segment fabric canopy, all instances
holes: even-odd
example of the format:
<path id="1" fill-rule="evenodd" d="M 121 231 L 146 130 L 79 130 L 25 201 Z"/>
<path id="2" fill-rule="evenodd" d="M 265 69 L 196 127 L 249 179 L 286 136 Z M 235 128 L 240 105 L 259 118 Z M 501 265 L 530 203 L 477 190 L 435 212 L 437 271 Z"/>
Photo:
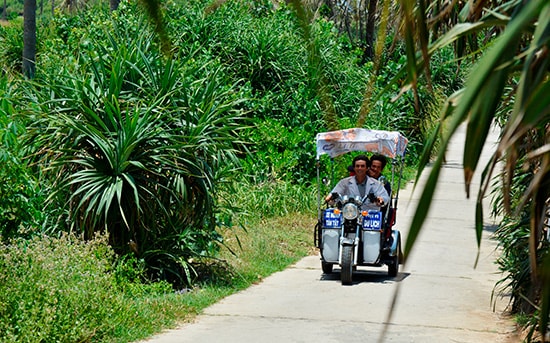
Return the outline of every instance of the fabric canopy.
<path id="1" fill-rule="evenodd" d="M 331 157 L 335 157 L 353 151 L 362 151 L 380 154 L 393 159 L 397 156 L 404 156 L 406 147 L 408 140 L 402 135 L 396 131 L 371 130 L 360 128 L 352 128 L 348 129 L 321 133 L 317 134 L 316 140 L 317 150 L 317 160 L 323 154 L 327 154 Z"/>

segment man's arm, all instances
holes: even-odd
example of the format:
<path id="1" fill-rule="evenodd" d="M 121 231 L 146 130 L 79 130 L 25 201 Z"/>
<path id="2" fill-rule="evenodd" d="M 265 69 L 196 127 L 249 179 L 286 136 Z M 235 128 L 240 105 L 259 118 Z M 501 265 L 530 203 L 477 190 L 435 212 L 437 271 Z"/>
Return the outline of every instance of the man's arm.
<path id="1" fill-rule="evenodd" d="M 378 201 L 377 206 L 383 206 L 389 202 L 390 198 L 388 193 L 385 188 L 383 184 L 377 181 L 373 184 L 373 192 L 377 198 Z"/>
<path id="2" fill-rule="evenodd" d="M 328 195 L 326 196 L 325 201 L 330 201 L 333 193 L 337 193 L 341 195 L 346 194 L 346 186 L 345 188 L 347 178 L 343 178 L 345 179 L 340 180 Z"/>

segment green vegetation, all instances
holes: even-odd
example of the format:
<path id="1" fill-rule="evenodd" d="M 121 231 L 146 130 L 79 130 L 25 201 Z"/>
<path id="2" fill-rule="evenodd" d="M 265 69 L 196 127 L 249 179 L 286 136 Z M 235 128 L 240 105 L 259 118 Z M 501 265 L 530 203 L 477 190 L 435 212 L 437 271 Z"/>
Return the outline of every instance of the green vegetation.
<path id="1" fill-rule="evenodd" d="M 135 335 L 133 325 L 140 323 L 140 330 L 152 332 L 155 326 L 164 325 L 170 320 L 162 314 L 163 307 L 174 308 L 171 302 L 177 302 L 179 307 L 184 308 L 184 304 L 173 295 L 169 284 L 160 282 L 148 285 L 128 281 L 129 274 L 137 272 L 136 270 L 121 270 L 125 265 L 113 266 L 114 254 L 101 237 L 86 242 L 67 236 L 59 238 L 36 237 L 30 240 L 16 240 L 0 249 L 1 272 L 0 276 L 1 304 L 0 339 L 4 342 L 20 342 L 57 341 L 73 342 L 80 341 L 102 341 L 128 331 L 130 336 Z"/>
<path id="2" fill-rule="evenodd" d="M 409 92 L 392 101 L 401 88 L 390 80 L 404 81 L 405 47 L 392 41 L 397 31 L 387 37 L 383 64 L 363 60 L 363 56 L 325 17 L 311 21 L 310 41 L 305 41 L 304 26 L 291 7 L 276 7 L 270 2 L 227 2 L 216 7 L 205 1 L 164 4 L 166 28 L 171 38 L 171 54 L 162 54 L 161 43 L 138 6 L 124 2 L 112 14 L 104 5 L 71 12 L 58 11 L 52 18 L 39 18 L 36 74 L 32 81 L 20 76 L 22 43 L 20 19 L 10 20 L 9 25 L 0 27 L 0 139 L 0 254 L 0 288 L 0 341 L 13 342 L 61 341 L 124 342 L 138 339 L 188 318 L 211 303 L 289 265 L 312 251 L 315 215 L 315 133 L 329 129 L 327 104 L 332 102 L 336 125 L 343 128 L 356 126 L 365 94 L 378 94 L 362 127 L 401 131 L 410 141 L 408 165 L 415 167 L 438 102 L 461 86 L 461 76 L 452 64 L 452 49 L 440 51 L 433 93 L 421 86 L 416 94 Z M 336 159 L 343 172 L 350 160 Z"/>
<path id="3" fill-rule="evenodd" d="M 550 153 L 548 146 L 550 96 L 548 98 L 549 82 L 550 3 L 545 0 L 533 0 L 526 2 L 505 1 L 493 3 L 488 6 L 470 2 L 462 8 L 450 8 L 435 19 L 428 13 L 442 3 L 420 4 L 418 8 L 413 8 L 412 3 L 404 1 L 405 38 L 408 52 L 407 69 L 411 85 L 416 87 L 416 76 L 422 74 L 429 75 L 433 68 L 423 68 L 440 48 L 454 45 L 459 56 L 470 55 L 475 62 L 462 90 L 448 98 L 433 136 L 439 138 L 436 149 L 433 139 L 428 140 L 420 164 L 420 173 L 428 160 L 433 157 L 433 164 L 410 230 L 404 250 L 405 255 L 412 249 L 426 217 L 445 156 L 446 146 L 459 126 L 466 123 L 467 127 L 464 149 L 463 169 L 466 194 L 470 196 L 470 189 L 473 173 L 482 168 L 482 182 L 477 200 L 476 225 L 478 244 L 482 236 L 484 214 L 482 204 L 488 188 L 496 180 L 495 213 L 500 214 L 502 221 L 496 235 L 503 253 L 498 262 L 504 276 L 499 289 L 512 295 L 512 309 L 522 323 L 527 325 L 527 341 L 545 339 L 550 319 L 550 257 L 549 253 Z M 494 122 L 502 129 L 496 151 L 486 166 L 478 165 L 483 147 Z M 426 33 L 427 28 L 437 28 L 430 37 Z M 498 169 L 502 164 L 504 169 L 499 173 Z"/>
<path id="4" fill-rule="evenodd" d="M 234 237 L 229 237 L 227 244 L 234 245 L 238 260 L 225 249 L 219 258 L 227 257 L 233 264 L 220 260 L 216 263 L 209 262 L 208 279 L 193 287 L 175 290 L 167 282 L 142 283 L 144 270 L 142 262 L 132 257 L 116 258 L 114 252 L 107 244 L 107 237 L 99 236 L 86 242 L 71 236 L 64 235 L 60 238 L 36 237 L 30 240 L 16 240 L 0 248 L 0 335 L 1 342 L 39 342 L 44 341 L 77 342 L 128 342 L 146 338 L 164 328 L 172 327 L 181 322 L 190 320 L 204 308 L 225 296 L 247 287 L 274 272 L 281 270 L 309 252 L 312 221 L 315 217 L 310 214 L 266 220 L 251 226 L 248 234 L 239 234 L 243 249 L 239 249 Z"/>
<path id="5" fill-rule="evenodd" d="M 4 6 L 4 2 L 2 2 L 2 6 L 1 15 L 0 19 L 8 20 L 12 20 L 23 14 L 23 6 L 24 2 L 22 1 L 6 1 L 5 4 L 5 8 Z"/>

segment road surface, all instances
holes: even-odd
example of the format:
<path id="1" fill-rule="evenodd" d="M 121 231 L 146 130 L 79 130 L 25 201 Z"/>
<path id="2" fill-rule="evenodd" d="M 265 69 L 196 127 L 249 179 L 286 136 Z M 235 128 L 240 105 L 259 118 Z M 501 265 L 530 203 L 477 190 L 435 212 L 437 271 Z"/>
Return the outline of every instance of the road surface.
<path id="1" fill-rule="evenodd" d="M 475 202 L 479 181 L 474 180 L 472 198 L 466 200 L 461 166 L 462 150 L 465 135 L 463 126 L 451 143 L 429 215 L 410 258 L 395 278 L 387 277 L 387 267 L 377 268 L 359 267 L 351 286 L 341 286 L 338 267 L 332 275 L 322 275 L 319 256 L 309 256 L 283 271 L 266 278 L 263 282 L 224 299 L 208 308 L 191 323 L 155 336 L 144 342 L 151 343 L 169 343 L 192 342 L 196 343 L 299 342 L 407 342 L 518 342 L 512 319 L 504 315 L 509 299 L 493 296 L 493 287 L 501 277 L 495 262 L 497 255 L 495 241 L 490 239 L 494 224 L 487 219 L 478 265 L 474 268 L 477 251 L 474 227 Z M 412 194 L 412 184 L 408 184 L 400 196 L 396 227 L 405 236 L 415 209 L 420 189 Z M 486 160 L 496 138 L 494 132 L 482 156 Z M 398 297 L 393 314 L 388 322 L 389 309 L 396 293 Z"/>

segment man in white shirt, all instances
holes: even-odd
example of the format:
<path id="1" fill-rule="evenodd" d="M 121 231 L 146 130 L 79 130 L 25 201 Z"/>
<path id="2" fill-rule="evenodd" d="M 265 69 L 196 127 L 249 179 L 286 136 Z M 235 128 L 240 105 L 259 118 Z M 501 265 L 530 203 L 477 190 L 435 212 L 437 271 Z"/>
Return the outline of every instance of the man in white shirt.
<path id="1" fill-rule="evenodd" d="M 380 208 L 389 202 L 389 195 L 383 185 L 375 179 L 368 176 L 367 173 L 369 166 L 369 160 L 367 156 L 363 155 L 359 155 L 354 158 L 353 163 L 355 174 L 354 176 L 347 177 L 339 181 L 330 194 L 325 199 L 328 203 L 332 198 L 332 193 L 337 193 L 340 195 L 346 195 L 353 198 L 359 195 L 363 202 L 362 210 L 366 210 L 373 209 L 380 210 Z M 374 201 L 372 202 L 368 199 L 371 192 L 374 196 Z"/>

